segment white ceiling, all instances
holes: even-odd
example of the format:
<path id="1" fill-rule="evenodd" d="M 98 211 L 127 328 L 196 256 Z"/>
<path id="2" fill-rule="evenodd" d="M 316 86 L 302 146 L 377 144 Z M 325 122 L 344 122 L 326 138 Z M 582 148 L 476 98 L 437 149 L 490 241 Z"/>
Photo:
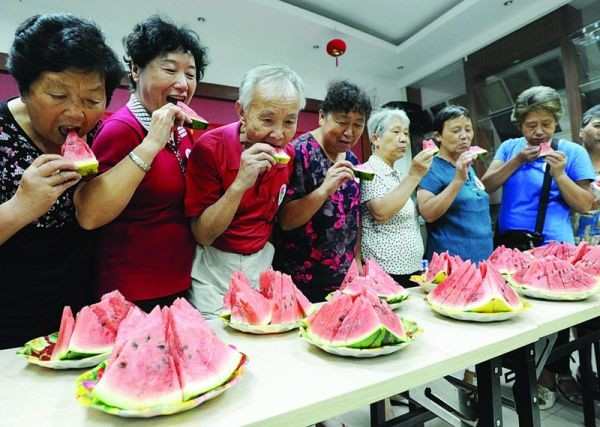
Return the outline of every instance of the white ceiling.
<path id="1" fill-rule="evenodd" d="M 185 0 L 166 2 L 162 0 L 106 0 L 94 2 L 75 0 L 0 0 L 2 7 L 0 18 L 0 51 L 5 52 L 9 49 L 14 31 L 19 22 L 35 13 L 66 11 L 95 20 L 105 32 L 111 45 L 122 55 L 121 38 L 130 31 L 134 24 L 153 13 L 159 13 L 196 30 L 209 48 L 210 63 L 204 81 L 237 87 L 244 71 L 259 63 L 286 63 L 298 72 L 306 81 L 308 97 L 322 98 L 328 81 L 338 78 L 349 78 L 363 86 L 377 103 L 403 99 L 405 87 L 451 64 L 482 47 L 567 3 L 570 0 L 513 0 L 509 6 L 504 6 L 505 0 L 284 0 Z M 336 68 L 334 60 L 326 55 L 324 47 L 328 40 L 336 37 L 343 38 L 348 44 L 347 53 L 340 58 L 340 66 Z"/>

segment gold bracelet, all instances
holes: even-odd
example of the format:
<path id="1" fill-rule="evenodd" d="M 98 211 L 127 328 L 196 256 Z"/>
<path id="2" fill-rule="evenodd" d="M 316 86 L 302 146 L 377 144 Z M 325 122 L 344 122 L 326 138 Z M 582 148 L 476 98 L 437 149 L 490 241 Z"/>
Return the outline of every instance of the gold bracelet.
<path id="1" fill-rule="evenodd" d="M 136 154 L 132 151 L 130 152 L 129 152 L 128 156 L 136 166 L 138 166 L 142 171 L 146 173 L 150 170 L 151 166 L 142 159 Z"/>

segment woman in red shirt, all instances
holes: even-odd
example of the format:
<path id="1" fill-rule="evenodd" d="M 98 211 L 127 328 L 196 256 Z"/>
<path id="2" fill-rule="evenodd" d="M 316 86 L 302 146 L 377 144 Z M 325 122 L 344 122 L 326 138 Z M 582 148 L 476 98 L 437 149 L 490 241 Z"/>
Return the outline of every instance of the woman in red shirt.
<path id="1" fill-rule="evenodd" d="M 184 296 L 191 283 L 190 274 L 195 244 L 183 207 L 185 169 L 192 142 L 191 136 L 181 124 L 189 119 L 181 109 L 167 100 L 172 98 L 187 104 L 192 98 L 206 66 L 206 54 L 195 32 L 175 26 L 154 15 L 136 26 L 124 41 L 133 92 L 127 104 L 106 120 L 99 130 L 92 147 L 100 163 L 100 175 L 78 189 L 75 198 L 79 223 L 86 229 L 100 228 L 96 260 L 96 277 L 99 294 L 117 289 L 144 310 L 151 310 L 156 304 L 169 305 L 177 296 Z"/>

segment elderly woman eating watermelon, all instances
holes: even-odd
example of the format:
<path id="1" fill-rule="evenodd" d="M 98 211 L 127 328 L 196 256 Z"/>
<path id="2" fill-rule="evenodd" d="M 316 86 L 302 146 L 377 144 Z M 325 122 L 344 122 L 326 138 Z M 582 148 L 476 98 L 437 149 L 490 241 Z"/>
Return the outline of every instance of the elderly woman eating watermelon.
<path id="1" fill-rule="evenodd" d="M 192 118 L 185 104 L 190 102 L 203 75 L 207 62 L 205 49 L 201 46 L 197 34 L 154 15 L 138 24 L 124 40 L 128 60 L 130 83 L 133 91 L 128 102 L 105 121 L 100 128 L 92 147 L 100 163 L 100 175 L 78 189 L 75 200 L 79 222 L 87 229 L 99 228 L 96 262 L 97 278 L 97 292 L 101 294 L 117 289 L 128 299 L 149 312 L 156 305 L 169 305 L 178 297 L 185 296 L 190 286 L 190 275 L 195 245 L 183 207 L 186 161 L 193 142 L 191 133 L 183 125 L 191 125 Z"/>
<path id="2" fill-rule="evenodd" d="M 262 65 L 248 71 L 241 82 L 238 100 L 235 105 L 241 120 L 204 133 L 195 144 L 188 163 L 185 202 L 186 215 L 191 219 L 193 233 L 198 243 L 192 274 L 191 302 L 206 316 L 215 316 L 221 310 L 232 272 L 243 271 L 255 286 L 260 273 L 271 266 L 274 250 L 269 240 L 277 211 L 286 190 L 293 163 L 288 161 L 294 152 L 288 144 L 295 135 L 299 113 L 305 104 L 303 82 L 297 74 L 286 66 Z"/>
<path id="3" fill-rule="evenodd" d="M 21 96 L 0 104 L 0 243 L 0 279 L 4 285 L 0 306 L 0 348 L 15 347 L 30 339 L 57 330 L 63 305 L 70 305 L 76 310 L 86 303 L 91 289 L 91 273 L 90 264 L 92 252 L 90 235 L 77 224 L 73 202 L 74 189 L 84 171 L 77 168 L 76 162 L 59 155 L 67 137 L 85 146 L 81 138 L 93 132 L 122 76 L 122 70 L 114 53 L 107 45 L 100 30 L 91 22 L 65 13 L 30 17 L 18 26 L 8 59 L 8 69 L 17 82 Z"/>

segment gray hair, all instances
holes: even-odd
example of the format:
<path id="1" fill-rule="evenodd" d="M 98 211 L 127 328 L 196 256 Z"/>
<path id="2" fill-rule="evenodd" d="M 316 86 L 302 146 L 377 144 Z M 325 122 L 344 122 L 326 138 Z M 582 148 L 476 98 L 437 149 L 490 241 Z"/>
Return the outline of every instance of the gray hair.
<path id="1" fill-rule="evenodd" d="M 597 104 L 589 109 L 583 113 L 582 125 L 581 127 L 583 128 L 587 126 L 592 120 L 596 119 L 600 119 L 600 104 Z"/>
<path id="2" fill-rule="evenodd" d="M 553 88 L 545 86 L 533 86 L 520 93 L 516 100 L 510 120 L 520 126 L 523 122 L 528 113 L 543 111 L 552 114 L 557 122 L 558 122 L 562 115 L 562 106 L 559 93 Z"/>
<path id="3" fill-rule="evenodd" d="M 404 110 L 400 109 L 383 108 L 372 113 L 368 121 L 367 126 L 369 137 L 371 139 L 375 136 L 380 136 L 386 132 L 391 122 L 395 119 L 399 120 L 401 124 L 404 128 L 408 128 L 410 124 L 410 120 Z"/>
<path id="4" fill-rule="evenodd" d="M 267 90 L 270 96 L 276 95 L 295 97 L 299 100 L 300 109 L 304 109 L 306 102 L 304 92 L 304 84 L 298 74 L 285 65 L 259 65 L 246 72 L 240 85 L 238 99 L 243 109 L 247 111 L 251 104 L 257 87 Z"/>

